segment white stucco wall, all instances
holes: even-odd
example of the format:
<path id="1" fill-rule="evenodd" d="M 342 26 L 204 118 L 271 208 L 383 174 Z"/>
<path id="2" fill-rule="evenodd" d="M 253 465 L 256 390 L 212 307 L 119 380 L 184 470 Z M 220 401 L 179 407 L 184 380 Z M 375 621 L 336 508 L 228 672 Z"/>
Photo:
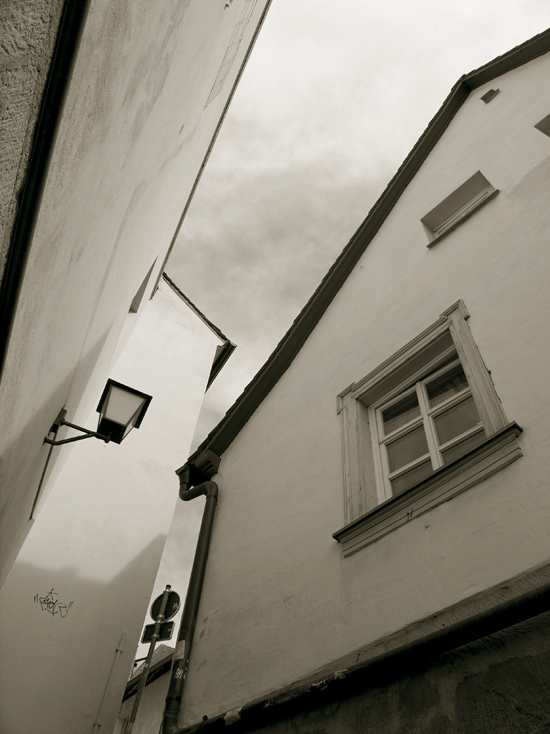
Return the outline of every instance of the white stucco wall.
<path id="1" fill-rule="evenodd" d="M 0 594 L 0 732 L 22 734 L 34 731 L 53 734 L 64 732 L 90 734 L 97 716 L 119 640 L 125 632 L 124 648 L 101 718 L 101 731 L 111 732 L 133 659 L 178 494 L 178 483 L 174 472 L 182 455 L 189 450 L 215 352 L 221 340 L 164 281 L 144 311 L 110 377 L 154 396 L 141 426 L 117 446 L 92 439 L 52 449 L 69 455 Z M 43 609 L 41 601 L 54 589 L 54 599 L 71 607 L 55 615 Z M 92 412 L 82 424 L 93 429 L 97 424 L 97 413 Z"/>
<path id="2" fill-rule="evenodd" d="M 41 442 L 64 404 L 76 421 L 85 419 L 97 399 L 133 297 L 156 258 L 153 285 L 219 123 L 232 88 L 267 3 L 263 0 L 236 0 L 231 3 L 196 0 L 94 0 L 90 10 L 66 102 L 27 266 L 0 388 L 0 584 L 29 525 L 29 517 L 47 453 Z M 217 97 L 210 94 L 217 80 L 221 81 Z"/>
<path id="3" fill-rule="evenodd" d="M 550 112 L 550 59 L 547 55 L 507 74 L 471 95 L 413 180 L 294 361 L 223 456 L 220 471 L 223 481 L 180 723 L 186 725 L 242 705 L 301 678 L 344 655 L 468 597 L 549 560 L 548 526 L 550 521 L 548 371 L 550 344 L 547 322 L 549 305 L 550 139 L 532 127 Z M 470 327 L 508 415 L 525 429 L 519 440 L 525 455 L 504 470 L 346 559 L 331 535 L 344 525 L 340 418 L 336 411 L 336 396 L 351 383 L 359 380 L 426 328 L 460 297 L 470 311 Z M 432 208 L 479 169 L 501 193 L 430 250 L 420 219 Z M 487 106 L 479 98 L 491 86 L 502 90 Z"/>

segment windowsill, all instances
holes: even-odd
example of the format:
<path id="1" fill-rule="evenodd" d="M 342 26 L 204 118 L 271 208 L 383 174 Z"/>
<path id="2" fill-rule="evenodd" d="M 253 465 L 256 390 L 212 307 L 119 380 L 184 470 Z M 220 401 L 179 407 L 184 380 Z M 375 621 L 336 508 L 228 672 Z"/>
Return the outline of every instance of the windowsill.
<path id="1" fill-rule="evenodd" d="M 485 198 L 469 211 L 449 228 L 439 235 L 435 237 L 426 246 L 430 248 L 439 242 L 458 227 L 482 207 L 495 197 L 499 193 L 499 189 L 495 189 Z"/>
<path id="2" fill-rule="evenodd" d="M 522 430 L 517 423 L 512 422 L 486 440 L 485 442 L 459 459 L 436 471 L 428 478 L 401 494 L 386 501 L 364 515 L 333 534 L 334 538 L 343 545 L 344 556 L 348 556 L 373 543 L 394 530 L 449 500 L 507 466 L 523 455 L 517 438 Z"/>

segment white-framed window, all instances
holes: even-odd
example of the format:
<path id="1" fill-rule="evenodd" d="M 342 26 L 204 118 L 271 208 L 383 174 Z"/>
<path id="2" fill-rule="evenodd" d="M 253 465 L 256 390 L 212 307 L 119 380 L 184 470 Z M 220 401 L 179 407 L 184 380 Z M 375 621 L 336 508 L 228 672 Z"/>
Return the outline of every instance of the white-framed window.
<path id="1" fill-rule="evenodd" d="M 517 439 L 521 429 L 514 423 L 509 423 L 467 322 L 469 315 L 463 301 L 458 301 L 443 313 L 437 321 L 361 380 L 351 385 L 338 396 L 338 410 L 342 420 L 345 528 L 333 535 L 341 542 L 352 537 L 349 553 L 355 551 L 393 529 L 479 482 L 522 455 Z"/>
<path id="2" fill-rule="evenodd" d="M 403 390 L 397 389 L 395 396 L 379 405 L 370 407 L 373 439 L 378 445 L 375 462 L 382 501 L 400 494 L 429 476 L 436 470 L 450 463 L 482 443 L 487 437 L 463 368 L 454 347 L 449 347 L 425 370 L 426 376 Z"/>

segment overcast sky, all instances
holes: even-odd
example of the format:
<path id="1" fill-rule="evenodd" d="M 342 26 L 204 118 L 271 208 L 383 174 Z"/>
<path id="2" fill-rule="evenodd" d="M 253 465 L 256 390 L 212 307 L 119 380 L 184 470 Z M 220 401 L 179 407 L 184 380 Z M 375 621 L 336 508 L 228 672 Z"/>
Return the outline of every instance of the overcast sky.
<path id="1" fill-rule="evenodd" d="M 546 0 L 335 0 L 274 0 L 166 269 L 169 275 L 197 305 L 238 347 L 208 392 L 194 442 L 195 447 L 218 422 L 271 353 L 432 118 L 458 78 L 550 27 L 550 2 Z M 184 597 L 204 500 L 179 504 L 155 589 L 158 594 L 168 582 Z"/>

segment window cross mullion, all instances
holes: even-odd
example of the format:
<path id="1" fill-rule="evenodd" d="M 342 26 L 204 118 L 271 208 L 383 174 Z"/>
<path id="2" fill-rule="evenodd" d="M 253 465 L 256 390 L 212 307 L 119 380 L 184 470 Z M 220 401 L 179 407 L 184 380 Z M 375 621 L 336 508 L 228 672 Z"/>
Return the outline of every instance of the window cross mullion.
<path id="1" fill-rule="evenodd" d="M 403 426 L 402 426 L 391 433 L 385 436 L 383 434 L 383 427 L 381 432 L 382 438 L 380 439 L 380 443 L 388 444 L 401 437 L 405 435 L 420 426 L 423 422 L 423 417 L 420 415 Z"/>
<path id="2" fill-rule="evenodd" d="M 425 432 L 433 468 L 434 470 L 443 466 L 443 460 L 438 448 L 437 436 L 434 423 L 429 413 L 429 405 L 425 382 L 422 381 L 417 384 L 417 393 L 421 414 L 423 418 Z"/>
<path id="3" fill-rule="evenodd" d="M 429 408 L 429 415 L 434 418 L 460 403 L 472 395 L 472 390 L 468 387 L 460 392 L 453 395 L 446 400 L 440 403 L 433 408 Z"/>

